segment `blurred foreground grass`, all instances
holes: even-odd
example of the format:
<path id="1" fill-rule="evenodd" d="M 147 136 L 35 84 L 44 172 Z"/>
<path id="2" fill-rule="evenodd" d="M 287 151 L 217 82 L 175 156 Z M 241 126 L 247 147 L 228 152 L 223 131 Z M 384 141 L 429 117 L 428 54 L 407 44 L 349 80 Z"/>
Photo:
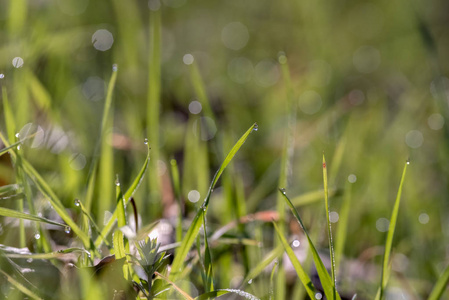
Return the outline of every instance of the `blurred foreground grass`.
<path id="1" fill-rule="evenodd" d="M 216 288 L 242 288 L 259 297 L 269 297 L 269 285 L 274 285 L 277 298 L 294 299 L 303 293 L 287 258 L 283 259 L 274 284 L 268 271 L 241 287 L 241 282 L 277 244 L 270 217 L 278 217 L 281 230 L 291 239 L 306 244 L 299 228 L 291 221 L 277 189 L 286 187 L 319 250 L 328 248 L 321 161 L 323 150 L 328 160 L 331 212 L 334 222 L 334 239 L 337 244 L 344 201 L 351 201 L 344 222 L 348 224 L 341 262 L 337 260 L 337 286 L 342 294 L 358 293 L 360 299 L 372 299 L 379 285 L 383 247 L 404 161 L 411 158 L 393 243 L 392 268 L 386 299 L 425 299 L 448 262 L 448 125 L 449 69 L 444 56 L 448 50 L 446 2 L 347 2 L 195 1 L 178 0 L 122 1 L 37 1 L 0 1 L 0 84 L 2 88 L 1 131 L 13 144 L 15 133 L 37 132 L 34 138 L 24 142 L 19 152 L 39 173 L 61 201 L 67 213 L 84 231 L 87 221 L 73 200 L 80 198 L 101 229 L 117 205 L 115 174 L 124 188 L 129 187 L 141 169 L 147 153 L 144 138 L 148 138 L 152 157 L 145 178 L 134 196 L 142 227 L 162 219 L 156 231 L 163 245 L 180 240 L 174 234 L 181 218 L 184 235 L 207 192 L 214 173 L 239 137 L 256 121 L 260 129 L 246 141 L 212 193 L 207 222 L 207 233 L 212 237 L 219 228 L 246 215 L 270 211 L 235 227 L 210 245 Z M 0 156 L 0 185 L 20 184 L 1 193 L 0 206 L 36 214 L 56 221 L 63 222 L 28 177 L 21 172 L 19 161 L 13 166 L 9 155 Z M 48 246 L 34 238 L 43 234 L 34 223 L 20 223 L 5 217 L 0 222 L 0 244 L 16 247 L 28 246 L 32 252 L 49 252 L 65 247 L 83 246 L 73 233 L 66 234 L 63 227 L 46 230 Z M 183 286 L 192 296 L 207 291 L 197 262 Z M 172 158 L 179 168 L 179 185 L 173 184 Z M 117 65 L 115 86 L 110 81 L 113 64 Z M 1 294 L 10 296 L 9 285 L 2 283 Z M 132 209 L 128 207 L 128 223 L 134 229 Z M 8 120 L 5 99 L 9 99 L 12 121 Z M 109 88 L 111 107 L 103 112 Z M 61 293 L 67 292 L 61 282 Z"/>

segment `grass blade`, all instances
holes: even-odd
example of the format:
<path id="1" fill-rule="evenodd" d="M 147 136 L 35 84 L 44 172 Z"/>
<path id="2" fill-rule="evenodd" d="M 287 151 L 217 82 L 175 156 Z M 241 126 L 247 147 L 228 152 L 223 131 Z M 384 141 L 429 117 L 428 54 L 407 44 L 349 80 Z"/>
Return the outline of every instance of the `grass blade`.
<path id="1" fill-rule="evenodd" d="M 120 259 L 126 256 L 125 246 L 124 241 L 124 237 L 122 231 L 118 230 L 117 229 L 113 235 L 113 246 L 115 253 L 115 257 L 116 259 Z"/>
<path id="2" fill-rule="evenodd" d="M 63 255 L 72 253 L 77 252 L 81 252 L 90 255 L 90 253 L 86 250 L 82 248 L 78 248 L 74 247 L 75 248 L 69 248 L 62 250 L 52 252 L 48 253 L 33 253 L 27 254 L 9 253 L 5 253 L 1 254 L 6 257 L 13 258 L 23 258 L 42 259 L 48 259 L 57 258 L 63 256 Z M 0 251 L 2 250 L 0 247 Z"/>
<path id="3" fill-rule="evenodd" d="M 449 265 L 444 271 L 435 284 L 435 285 L 430 294 L 428 300 L 436 300 L 440 299 L 446 288 L 449 281 Z"/>
<path id="4" fill-rule="evenodd" d="M 43 300 L 42 299 L 29 289 L 16 280 L 12 277 L 6 273 L 4 271 L 0 270 L 0 273 L 7 278 L 8 282 L 10 282 L 16 288 L 21 292 L 29 297 L 33 299 L 39 300 Z"/>
<path id="5" fill-rule="evenodd" d="M 330 253 L 331 269 L 331 273 L 333 288 L 333 299 L 335 299 L 336 289 L 335 266 L 335 260 L 333 240 L 332 235 L 332 231 L 330 219 L 329 205 L 328 184 L 327 170 L 327 166 L 324 154 L 323 155 L 323 164 L 322 162 L 323 170 L 323 183 L 324 187 L 325 205 L 326 217 L 328 232 L 329 247 Z"/>
<path id="6" fill-rule="evenodd" d="M 175 283 L 165 276 L 161 274 L 158 272 L 154 272 L 154 274 L 160 277 L 175 288 L 185 299 L 189 300 L 193 300 L 193 298 L 189 296 L 186 292 L 179 288 Z"/>
<path id="7" fill-rule="evenodd" d="M 181 190 L 179 172 L 177 162 L 174 158 L 170 161 L 171 167 L 171 172 L 173 188 L 176 200 L 178 204 L 179 209 L 178 218 L 178 222 L 176 228 L 176 240 L 177 242 L 181 242 L 182 238 L 182 226 L 183 212 L 183 208 L 181 196 Z"/>
<path id="8" fill-rule="evenodd" d="M 3 86 L 2 89 L 3 110 L 3 114 L 5 119 L 6 131 L 8 140 L 12 142 L 13 141 L 15 140 L 16 127 L 15 123 L 16 125 L 14 114 L 12 110 L 11 105 L 9 101 L 7 92 L 6 87 Z"/>
<path id="9" fill-rule="evenodd" d="M 148 167 L 148 164 L 150 160 L 150 148 L 147 142 L 147 156 L 142 167 L 140 171 L 131 185 L 128 189 L 123 196 L 126 205 L 129 201 L 140 184 L 145 174 Z M 94 243 L 96 248 L 99 248 L 103 243 L 111 231 L 117 220 L 117 209 L 116 209 L 107 224 L 103 228 L 100 236 L 98 236 Z"/>
<path id="10" fill-rule="evenodd" d="M 400 203 L 403 185 L 406 173 L 407 167 L 409 165 L 409 161 L 407 161 L 404 166 L 402 175 L 398 191 L 392 213 L 390 221 L 389 229 L 387 235 L 385 247 L 381 277 L 380 289 L 379 298 L 383 299 L 385 291 L 386 286 L 388 281 L 388 276 L 390 264 L 390 258 L 392 247 L 393 238 L 397 221 Z"/>
<path id="11" fill-rule="evenodd" d="M 172 270 L 169 277 L 172 281 L 173 280 L 178 277 L 181 272 L 182 266 L 185 259 L 190 249 L 193 244 L 201 226 L 203 223 L 203 217 L 202 219 L 203 210 L 207 210 L 211 194 L 218 180 L 226 167 L 227 166 L 253 130 L 257 130 L 257 125 L 255 122 L 243 135 L 237 142 L 233 147 L 226 157 L 222 164 L 216 173 L 212 181 L 205 199 L 203 204 L 199 209 L 186 234 L 183 240 L 175 258 L 172 265 Z"/>
<path id="12" fill-rule="evenodd" d="M 213 272 L 211 255 L 209 246 L 208 241 L 206 227 L 206 211 L 203 210 L 202 217 L 203 215 L 203 219 L 204 241 L 204 245 L 205 249 L 204 260 L 205 275 L 206 279 L 205 286 L 206 292 L 214 291 L 213 278 Z"/>
<path id="13" fill-rule="evenodd" d="M 33 221 L 45 223 L 49 224 L 63 227 L 67 227 L 67 225 L 60 223 L 44 218 L 38 216 L 25 213 L 5 208 L 1 207 L 0 208 L 0 216 L 16 218 L 20 219 L 24 219 Z"/>
<path id="14" fill-rule="evenodd" d="M 351 194 L 351 190 L 352 184 L 347 180 L 345 191 L 344 198 L 340 212 L 339 223 L 337 227 L 337 232 L 336 236 L 338 237 L 335 244 L 335 261 L 341 266 L 341 261 L 343 256 L 344 248 L 346 242 L 346 238 L 348 226 L 349 216 L 349 211 L 351 207 L 351 201 L 352 199 Z"/>
<path id="15" fill-rule="evenodd" d="M 277 224 L 273 222 L 274 227 L 281 242 L 299 278 L 301 282 L 304 286 L 310 298 L 314 300 L 315 294 L 315 288 L 312 283 L 310 278 L 304 270 L 296 255 L 280 230 Z"/>
<path id="16" fill-rule="evenodd" d="M 117 220 L 117 224 L 119 228 L 126 226 L 125 204 L 118 175 L 117 174 L 115 185 L 116 183 L 116 202 Z"/>
<path id="17" fill-rule="evenodd" d="M 275 248 L 266 255 L 262 261 L 249 272 L 243 281 L 243 284 L 247 283 L 250 280 L 255 278 L 261 274 L 266 268 L 269 264 L 273 262 L 276 258 L 278 258 L 283 254 L 284 250 L 284 248 L 282 244 L 281 244 Z"/>
<path id="18" fill-rule="evenodd" d="M 205 293 L 195 298 L 195 300 L 204 300 L 217 298 L 221 296 L 226 294 L 233 293 L 238 294 L 238 295 L 247 299 L 254 300 L 258 300 L 260 299 L 251 294 L 241 290 L 235 289 L 221 289 L 211 292 Z"/>
<path id="19" fill-rule="evenodd" d="M 341 300 L 340 296 L 339 296 L 338 292 L 335 292 L 335 298 L 333 298 L 334 296 L 333 282 L 320 257 L 317 250 L 310 237 L 308 232 L 305 227 L 297 211 L 286 194 L 284 190 L 280 190 L 291 211 L 306 235 L 309 244 L 310 250 L 311 248 L 313 258 L 317 271 L 319 277 L 325 294 L 327 299 L 336 299 Z"/>
<path id="20" fill-rule="evenodd" d="M 18 142 L 17 142 L 9 146 L 2 149 L 0 149 L 0 156 L 15 148 L 23 142 L 20 141 Z"/>

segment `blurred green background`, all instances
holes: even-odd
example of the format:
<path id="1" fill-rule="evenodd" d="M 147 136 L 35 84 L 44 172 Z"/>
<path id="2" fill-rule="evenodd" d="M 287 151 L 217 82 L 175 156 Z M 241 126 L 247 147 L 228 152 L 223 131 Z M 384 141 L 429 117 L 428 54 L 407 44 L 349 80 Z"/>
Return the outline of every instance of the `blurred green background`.
<path id="1" fill-rule="evenodd" d="M 343 256 L 361 263 L 380 263 L 382 251 L 375 248 L 383 245 L 404 162 L 410 157 L 411 163 L 406 179 L 395 239 L 392 284 L 410 300 L 425 297 L 448 262 L 448 128 L 447 124 L 449 88 L 448 67 L 445 56 L 449 49 L 448 4 L 444 1 L 270 1 L 264 0 L 226 1 L 176 0 L 125 1 L 53 0 L 0 0 L 0 84 L 12 103 L 18 132 L 29 122 L 40 128 L 35 139 L 23 147 L 23 153 L 50 184 L 75 216 L 74 198 L 85 198 L 88 172 L 99 140 L 103 106 L 113 63 L 118 65 L 118 75 L 113 97 L 113 115 L 106 127 L 92 209 L 98 223 L 103 224 L 104 213 L 115 208 L 114 183 L 116 173 L 125 187 L 135 177 L 146 155 L 144 138 L 148 138 L 153 151 L 150 170 L 135 197 L 143 225 L 163 217 L 174 222 L 178 213 L 170 177 L 170 159 L 176 159 L 180 168 L 182 187 L 181 198 L 186 204 L 184 215 L 187 226 L 195 209 L 204 197 L 213 174 L 235 141 L 256 121 L 259 127 L 241 149 L 212 198 L 208 222 L 212 232 L 241 214 L 275 209 L 282 153 L 289 126 L 288 115 L 295 114 L 294 144 L 286 189 L 292 198 L 322 189 L 321 157 L 324 150 L 328 162 L 331 187 L 336 191 L 331 198 L 331 211 L 340 212 L 342 202 L 350 187 L 352 201 L 347 221 L 349 225 Z M 309 203 L 297 207 L 320 245 L 326 248 L 325 217 L 322 196 Z M 0 185 L 15 183 L 15 174 L 7 155 L 0 157 Z M 231 270 L 216 271 L 221 286 L 229 288 L 232 275 L 245 276 L 240 262 L 237 258 Z M 17 247 L 19 241 L 5 230 L 13 225 L 2 222 L 0 242 Z M 152 48 L 157 42 L 157 24 L 161 25 L 160 65 L 155 63 Z M 367 286 L 350 288 L 375 293 L 378 278 L 363 280 Z M 264 252 L 269 250 L 272 236 L 255 238 L 251 228 L 261 226 L 257 223 L 246 228 L 246 234 L 255 239 L 269 240 Z M 47 203 L 34 191 L 38 211 L 48 211 Z M 291 89 L 281 67 L 282 63 L 290 68 Z M 15 207 L 14 200 L 3 199 L 0 206 Z M 238 211 L 235 198 L 246 203 Z M 290 234 L 299 228 L 286 227 Z M 0 128 L 5 133 L 2 113 Z"/>

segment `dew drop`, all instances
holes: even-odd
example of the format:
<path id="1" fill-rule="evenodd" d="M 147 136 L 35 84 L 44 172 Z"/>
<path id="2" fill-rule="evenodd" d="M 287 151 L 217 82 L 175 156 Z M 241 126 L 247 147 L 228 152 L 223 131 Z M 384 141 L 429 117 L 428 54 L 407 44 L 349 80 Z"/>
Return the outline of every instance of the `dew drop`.
<path id="1" fill-rule="evenodd" d="M 146 137 L 144 140 L 144 144 L 147 145 L 148 143 L 148 139 Z"/>
<path id="2" fill-rule="evenodd" d="M 315 294 L 315 299 L 319 300 L 322 299 L 323 295 L 322 294 L 318 292 L 318 293 Z"/>
<path id="3" fill-rule="evenodd" d="M 277 261 L 276 259 L 274 262 L 275 265 L 278 265 L 279 263 L 278 259 Z"/>
<path id="4" fill-rule="evenodd" d="M 36 233 L 34 236 L 34 238 L 37 240 L 41 238 L 39 237 L 41 237 L 39 233 Z"/>
<path id="5" fill-rule="evenodd" d="M 118 68 L 118 65 L 117 64 L 113 64 L 112 67 L 113 72 L 117 72 Z"/>
<path id="6" fill-rule="evenodd" d="M 16 133 L 15 136 L 17 138 L 19 138 L 20 134 L 21 133 Z"/>
<path id="7" fill-rule="evenodd" d="M 27 261 L 29 263 L 33 262 L 33 259 L 32 258 L 28 258 Z"/>
<path id="8" fill-rule="evenodd" d="M 71 228 L 68 226 L 66 226 L 64 231 L 68 234 L 71 232 Z"/>
<path id="9" fill-rule="evenodd" d="M 120 186 L 120 182 L 118 178 L 118 176 L 115 181 L 115 185 L 118 186 Z"/>
<path id="10" fill-rule="evenodd" d="M 91 253 L 87 253 L 87 255 L 90 259 L 91 257 Z"/>
<path id="11" fill-rule="evenodd" d="M 282 194 L 286 195 L 286 190 L 287 189 L 283 188 L 278 189 L 280 190 Z"/>
<path id="12" fill-rule="evenodd" d="M 252 131 L 258 131 L 258 125 L 259 124 L 255 123 L 253 128 Z"/>
<path id="13" fill-rule="evenodd" d="M 0 73 L 0 79 L 3 79 L 5 76 L 3 73 Z"/>
<path id="14" fill-rule="evenodd" d="M 252 284 L 253 280 L 254 279 L 250 279 L 248 282 L 248 284 Z"/>
<path id="15" fill-rule="evenodd" d="M 79 199 L 75 199 L 74 203 L 76 207 L 77 206 L 80 206 L 80 200 Z"/>
<path id="16" fill-rule="evenodd" d="M 407 159 L 406 163 L 408 164 L 406 165 L 410 165 L 410 159 Z"/>
<path id="17" fill-rule="evenodd" d="M 21 150 L 21 145 L 18 145 L 17 148 L 17 150 Z"/>

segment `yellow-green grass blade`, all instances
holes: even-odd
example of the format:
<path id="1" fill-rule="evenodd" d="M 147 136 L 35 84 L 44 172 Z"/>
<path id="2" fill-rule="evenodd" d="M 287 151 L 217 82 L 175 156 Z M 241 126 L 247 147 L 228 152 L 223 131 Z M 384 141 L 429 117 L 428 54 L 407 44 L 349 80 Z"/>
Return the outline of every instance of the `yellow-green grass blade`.
<path id="1" fill-rule="evenodd" d="M 388 281 L 389 268 L 390 264 L 390 257 L 391 253 L 394 234 L 397 222 L 403 186 L 405 178 L 407 167 L 409 165 L 409 161 L 407 161 L 404 166 L 400 183 L 399 187 L 394 206 L 393 208 L 386 240 L 384 254 L 382 269 L 381 275 L 380 292 L 379 298 L 383 299 L 385 293 L 385 289 Z"/>
<path id="2" fill-rule="evenodd" d="M 31 253 L 27 254 L 9 253 L 2 253 L 3 256 L 11 258 L 20 258 L 45 259 L 49 259 L 56 258 L 66 255 L 64 254 L 69 254 L 77 252 L 86 253 L 84 254 L 90 255 L 90 253 L 86 250 L 82 248 L 78 248 L 74 247 L 73 248 L 69 248 L 61 250 L 48 253 Z M 0 247 L 0 251 L 2 250 Z"/>
<path id="3" fill-rule="evenodd" d="M 209 246 L 208 241 L 206 227 L 206 211 L 203 210 L 202 217 L 203 215 L 203 219 L 204 241 L 205 252 L 204 257 L 204 264 L 206 280 L 205 285 L 205 291 L 207 292 L 214 291 L 213 278 L 213 273 L 212 260 Z"/>
<path id="4" fill-rule="evenodd" d="M 216 173 L 212 181 L 205 199 L 202 205 L 199 209 L 192 222 L 183 240 L 175 258 L 172 265 L 172 268 L 169 279 L 173 280 L 177 279 L 181 272 L 184 261 L 190 249 L 191 248 L 200 229 L 203 224 L 203 217 L 202 219 L 203 210 L 207 210 L 208 205 L 210 200 L 211 194 L 217 182 L 224 170 L 247 139 L 253 130 L 257 129 L 257 125 L 255 122 L 243 135 L 237 142 L 233 147 L 226 157 L 222 164 Z"/>
<path id="5" fill-rule="evenodd" d="M 279 263 L 276 261 L 273 266 L 272 271 L 270 277 L 270 281 L 269 296 L 269 300 L 273 300 L 274 298 L 274 277 L 276 269 Z"/>
<path id="6" fill-rule="evenodd" d="M 249 272 L 243 281 L 244 284 L 260 275 L 266 268 L 267 266 L 282 255 L 284 251 L 284 248 L 282 244 L 280 244 L 266 255 L 259 264 L 258 264 L 252 269 Z"/>
<path id="7" fill-rule="evenodd" d="M 2 207 L 0 207 L 0 216 L 9 217 L 28 220 L 45 223 L 59 226 L 64 227 L 68 226 L 67 225 L 57 222 L 44 218 L 34 215 L 25 213 L 10 209 Z"/>
<path id="8" fill-rule="evenodd" d="M 315 288 L 312 283 L 310 278 L 304 270 L 300 262 L 281 231 L 277 224 L 273 222 L 274 227 L 277 233 L 278 237 L 282 244 L 301 282 L 304 286 L 308 295 L 312 300 L 315 296 Z"/>
<path id="9" fill-rule="evenodd" d="M 335 260 L 337 264 L 341 265 L 341 261 L 343 256 L 344 249 L 346 241 L 347 232 L 349 219 L 349 212 L 351 207 L 352 195 L 351 196 L 352 185 L 353 184 L 346 180 L 346 185 L 344 197 L 343 201 L 339 215 L 339 220 L 336 234 L 337 238 L 335 244 Z M 337 268 L 338 270 L 342 268 Z"/>
<path id="10" fill-rule="evenodd" d="M 118 259 L 120 259 L 126 256 L 125 246 L 124 241 L 124 236 L 122 232 L 118 228 L 113 235 L 113 246 L 115 254 L 115 258 Z"/>
<path id="11" fill-rule="evenodd" d="M 181 242 L 182 238 L 182 228 L 183 210 L 183 206 L 181 196 L 181 189 L 179 171 L 178 167 L 177 162 L 175 159 L 171 159 L 170 163 L 171 167 L 171 173 L 173 188 L 176 200 L 177 201 L 179 210 L 178 215 L 178 222 L 176 226 L 176 240 L 177 242 Z"/>
<path id="12" fill-rule="evenodd" d="M 147 155 L 143 165 L 133 182 L 123 196 L 125 200 L 125 205 L 128 203 L 131 197 L 139 186 L 145 174 L 148 167 L 148 164 L 150 160 L 150 148 L 147 142 Z M 95 242 L 95 248 L 99 248 L 105 240 L 111 231 L 117 220 L 117 209 L 116 209 L 107 224 L 102 228 L 101 235 L 96 238 Z"/>
<path id="13" fill-rule="evenodd" d="M 168 283 L 175 288 L 176 291 L 182 295 L 185 299 L 189 300 L 193 300 L 194 299 L 187 294 L 189 293 L 187 293 L 180 288 L 171 280 L 165 276 L 159 273 L 160 272 L 155 272 L 155 276 L 156 275 L 160 277 Z"/>
<path id="14" fill-rule="evenodd" d="M 149 172 L 148 180 L 150 197 L 155 200 L 160 194 L 159 176 L 157 174 L 157 162 L 160 156 L 159 151 L 160 110 L 161 94 L 161 14 L 161 10 L 150 10 L 149 23 L 149 37 L 150 43 L 148 73 L 147 110 L 147 132 L 148 138 L 151 143 L 153 151 L 153 158 Z M 158 207 L 154 205 L 148 212 L 150 216 L 157 214 Z M 146 211 L 149 207 L 144 208 Z"/>
<path id="15" fill-rule="evenodd" d="M 446 267 L 446 268 L 435 284 L 429 296 L 428 300 L 439 300 L 446 289 L 449 281 L 449 266 Z"/>
<path id="16" fill-rule="evenodd" d="M 116 202 L 117 220 L 117 224 L 119 228 L 125 226 L 126 226 L 126 221 L 125 206 L 123 194 L 121 189 L 121 185 L 117 174 L 116 183 L 115 181 L 116 187 Z"/>
<path id="17" fill-rule="evenodd" d="M 96 182 L 96 174 L 98 163 L 99 158 L 98 153 L 103 144 L 105 130 L 107 123 L 110 118 L 112 102 L 113 97 L 113 93 L 115 86 L 117 77 L 118 69 L 116 65 L 114 65 L 112 70 L 113 70 L 108 86 L 103 112 L 101 124 L 100 135 L 99 139 L 94 152 L 94 155 L 89 172 L 85 206 L 87 211 L 90 212 L 92 204 L 94 190 L 94 186 Z"/>
<path id="18" fill-rule="evenodd" d="M 7 91 L 5 87 L 3 85 L 2 90 L 3 111 L 4 119 L 5 117 L 6 132 L 8 140 L 11 142 L 15 141 L 16 125 L 14 114 L 12 110 L 11 105 L 9 101 Z M 7 146 L 6 143 L 4 143 L 6 147 Z M 4 138 L 3 141 L 4 142 Z"/>
<path id="19" fill-rule="evenodd" d="M 21 283 L 16 280 L 8 274 L 7 273 L 0 269 L 0 273 L 7 278 L 8 282 L 9 282 L 16 288 L 21 292 L 29 297 L 33 299 L 40 300 L 42 300 L 42 298 L 41 298 L 32 291 L 26 287 Z"/>
<path id="20" fill-rule="evenodd" d="M 1 186 L 0 189 L 0 195 L 6 194 L 17 191 L 20 187 L 18 184 L 8 184 L 10 185 Z"/>
<path id="21" fill-rule="evenodd" d="M 189 65 L 191 83 L 192 83 L 195 93 L 198 99 L 202 106 L 204 113 L 204 115 L 209 117 L 214 118 L 214 115 L 212 110 L 210 104 L 209 98 L 208 98 L 204 83 L 196 61 L 193 61 L 193 63 Z"/>
<path id="22" fill-rule="evenodd" d="M 319 277 L 325 294 L 328 299 L 335 299 L 341 300 L 340 296 L 336 290 L 335 298 L 334 297 L 334 292 L 332 278 L 331 278 L 322 261 L 315 246 L 312 241 L 307 230 L 302 221 L 297 211 L 286 194 L 285 190 L 279 190 L 283 195 L 285 200 L 291 211 L 306 235 L 315 265 Z"/>
<path id="23" fill-rule="evenodd" d="M 334 294 L 332 299 L 335 299 L 336 289 L 335 266 L 335 262 L 334 247 L 333 242 L 332 231 L 330 219 L 329 205 L 328 184 L 327 168 L 328 168 L 325 158 L 324 153 L 323 155 L 323 159 L 322 163 L 323 171 L 323 180 L 324 192 L 325 204 L 326 218 L 328 233 L 329 249 L 330 253 L 331 269 L 331 273 L 333 288 L 333 294 Z"/>

